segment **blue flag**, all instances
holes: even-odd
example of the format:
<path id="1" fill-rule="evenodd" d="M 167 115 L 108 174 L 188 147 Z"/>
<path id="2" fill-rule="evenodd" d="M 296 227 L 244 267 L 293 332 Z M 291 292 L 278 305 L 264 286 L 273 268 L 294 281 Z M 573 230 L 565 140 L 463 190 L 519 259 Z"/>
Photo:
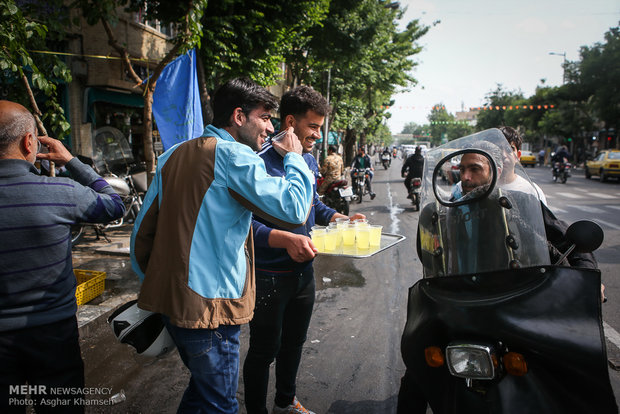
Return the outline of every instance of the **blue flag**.
<path id="1" fill-rule="evenodd" d="M 153 97 L 153 113 L 161 138 L 164 151 L 178 143 L 201 136 L 204 129 L 197 77 L 195 48 L 187 53 L 178 57 L 164 68 L 157 82 Z"/>

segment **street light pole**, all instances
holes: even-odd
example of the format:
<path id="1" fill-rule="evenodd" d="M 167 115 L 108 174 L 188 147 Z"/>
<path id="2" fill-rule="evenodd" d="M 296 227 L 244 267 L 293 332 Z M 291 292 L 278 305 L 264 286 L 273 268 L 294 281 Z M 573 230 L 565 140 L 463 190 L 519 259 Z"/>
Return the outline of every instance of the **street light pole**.
<path id="1" fill-rule="evenodd" d="M 549 52 L 549 55 L 563 56 L 563 84 L 565 84 L 567 80 L 566 77 L 566 67 L 567 61 L 566 56 L 566 52 L 560 53 L 553 52 Z"/>

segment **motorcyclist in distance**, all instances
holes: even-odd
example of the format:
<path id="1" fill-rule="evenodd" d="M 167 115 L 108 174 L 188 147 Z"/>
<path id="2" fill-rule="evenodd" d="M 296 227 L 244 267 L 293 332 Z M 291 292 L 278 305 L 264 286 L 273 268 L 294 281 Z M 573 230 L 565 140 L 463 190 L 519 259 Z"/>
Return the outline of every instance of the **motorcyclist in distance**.
<path id="1" fill-rule="evenodd" d="M 402 167 L 401 172 L 401 176 L 404 177 L 406 176 L 404 183 L 407 189 L 408 198 L 412 198 L 410 197 L 411 189 L 411 183 L 414 178 L 421 178 L 423 174 L 424 162 L 424 158 L 421 152 L 421 147 L 417 146 L 413 155 L 410 155 L 405 161 Z"/>
<path id="2" fill-rule="evenodd" d="M 360 147 L 358 150 L 358 155 L 354 158 L 351 168 L 360 169 L 369 169 L 368 173 L 369 175 L 367 182 L 368 188 L 370 195 L 372 201 L 375 198 L 376 194 L 372 191 L 371 182 L 374 175 L 373 171 L 374 171 L 370 157 L 366 154 L 364 148 Z"/>
<path id="3" fill-rule="evenodd" d="M 571 156 L 571 155 L 568 151 L 567 147 L 564 145 L 560 147 L 560 148 L 554 155 L 552 159 L 553 162 L 567 163 Z"/>

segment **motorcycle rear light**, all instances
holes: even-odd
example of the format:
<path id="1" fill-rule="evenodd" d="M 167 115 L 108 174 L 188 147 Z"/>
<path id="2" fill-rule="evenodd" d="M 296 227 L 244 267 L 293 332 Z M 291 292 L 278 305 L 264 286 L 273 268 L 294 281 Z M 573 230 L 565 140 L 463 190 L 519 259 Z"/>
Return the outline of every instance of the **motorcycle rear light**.
<path id="1" fill-rule="evenodd" d="M 495 378 L 495 365 L 493 361 L 494 351 L 492 347 L 484 345 L 467 343 L 450 344 L 446 349 L 447 364 L 451 374 L 460 378 L 489 380 Z"/>
<path id="2" fill-rule="evenodd" d="M 438 367 L 443 366 L 445 361 L 444 356 L 440 348 L 436 346 L 431 346 L 424 349 L 426 363 L 431 367 Z"/>
<path id="3" fill-rule="evenodd" d="M 507 352 L 503 357 L 504 366 L 508 374 L 516 376 L 522 376 L 526 374 L 528 370 L 527 368 L 527 364 L 523 355 L 519 353 L 513 352 Z"/>

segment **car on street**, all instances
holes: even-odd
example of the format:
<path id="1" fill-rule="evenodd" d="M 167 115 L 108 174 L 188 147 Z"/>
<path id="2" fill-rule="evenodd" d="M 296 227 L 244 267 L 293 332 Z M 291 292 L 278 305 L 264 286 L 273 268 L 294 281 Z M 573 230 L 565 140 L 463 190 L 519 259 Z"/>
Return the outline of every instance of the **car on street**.
<path id="1" fill-rule="evenodd" d="M 537 162 L 536 157 L 531 151 L 521 151 L 520 163 L 524 166 L 528 166 L 535 167 Z"/>
<path id="2" fill-rule="evenodd" d="M 585 177 L 589 179 L 593 176 L 598 176 L 601 182 L 605 181 L 610 177 L 620 177 L 620 150 L 603 150 L 594 159 L 586 162 L 585 169 Z"/>

